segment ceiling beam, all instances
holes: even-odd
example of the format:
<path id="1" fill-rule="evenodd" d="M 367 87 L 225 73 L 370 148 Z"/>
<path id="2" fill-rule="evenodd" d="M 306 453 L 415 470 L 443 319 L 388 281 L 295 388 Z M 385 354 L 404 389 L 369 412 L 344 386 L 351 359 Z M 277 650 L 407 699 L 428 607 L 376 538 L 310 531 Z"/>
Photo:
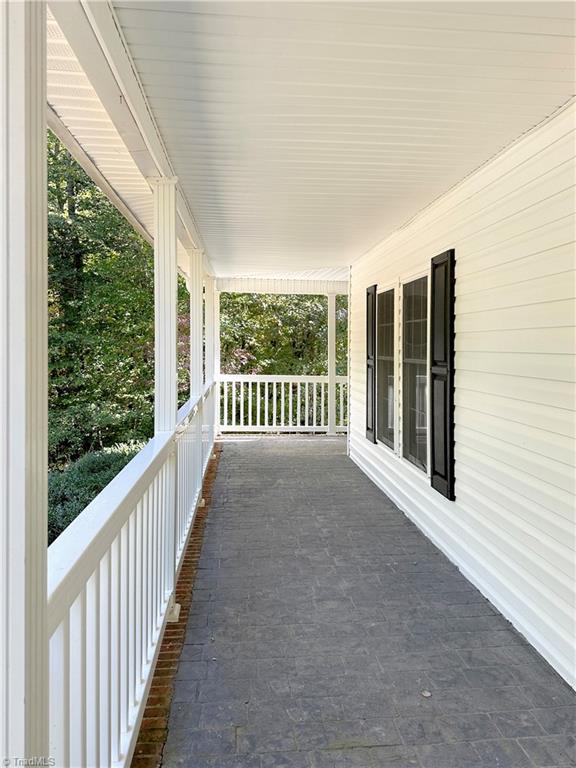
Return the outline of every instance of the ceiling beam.
<path id="1" fill-rule="evenodd" d="M 334 294 L 348 295 L 349 281 L 317 279 L 256 278 L 218 277 L 215 284 L 217 290 L 223 292 L 278 294 L 317 295 Z"/>

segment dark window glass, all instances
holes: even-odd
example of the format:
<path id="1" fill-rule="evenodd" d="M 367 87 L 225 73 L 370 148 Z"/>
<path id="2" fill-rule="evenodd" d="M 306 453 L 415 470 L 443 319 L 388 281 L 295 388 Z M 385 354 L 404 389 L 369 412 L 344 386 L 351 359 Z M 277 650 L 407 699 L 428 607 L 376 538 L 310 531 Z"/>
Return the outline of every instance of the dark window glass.
<path id="1" fill-rule="evenodd" d="M 403 291 L 403 456 L 420 468 L 426 469 L 427 459 L 427 276 L 404 285 Z"/>
<path id="2" fill-rule="evenodd" d="M 394 290 L 389 290 L 377 296 L 377 439 L 394 448 L 394 342 Z"/>

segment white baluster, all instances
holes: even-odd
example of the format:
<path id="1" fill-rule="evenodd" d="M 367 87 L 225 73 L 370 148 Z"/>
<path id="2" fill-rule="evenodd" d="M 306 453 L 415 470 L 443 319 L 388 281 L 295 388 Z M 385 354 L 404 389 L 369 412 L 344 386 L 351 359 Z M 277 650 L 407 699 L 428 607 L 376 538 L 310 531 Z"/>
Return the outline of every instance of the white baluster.
<path id="1" fill-rule="evenodd" d="M 317 383 L 313 381 L 312 385 L 313 389 L 313 413 L 312 426 L 316 427 L 317 425 Z"/>

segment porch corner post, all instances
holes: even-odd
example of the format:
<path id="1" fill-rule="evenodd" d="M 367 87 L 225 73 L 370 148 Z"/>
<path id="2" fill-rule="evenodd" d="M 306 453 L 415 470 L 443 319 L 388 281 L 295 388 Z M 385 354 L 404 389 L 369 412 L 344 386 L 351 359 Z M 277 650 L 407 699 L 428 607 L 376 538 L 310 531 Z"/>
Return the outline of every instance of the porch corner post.
<path id="1" fill-rule="evenodd" d="M 47 610 L 47 222 L 46 135 L 46 6 L 39 2 L 0 2 L 0 759 L 6 765 L 14 765 L 13 759 L 32 760 L 49 758 L 49 680 Z"/>
<path id="2" fill-rule="evenodd" d="M 336 434 L 336 294 L 328 294 L 328 430 L 328 434 L 332 435 Z"/>
<path id="3" fill-rule="evenodd" d="M 154 280 L 155 302 L 155 352 L 154 427 L 155 434 L 173 431 L 176 425 L 177 411 L 177 281 L 176 192 L 177 178 L 153 178 L 149 180 L 154 192 Z"/>

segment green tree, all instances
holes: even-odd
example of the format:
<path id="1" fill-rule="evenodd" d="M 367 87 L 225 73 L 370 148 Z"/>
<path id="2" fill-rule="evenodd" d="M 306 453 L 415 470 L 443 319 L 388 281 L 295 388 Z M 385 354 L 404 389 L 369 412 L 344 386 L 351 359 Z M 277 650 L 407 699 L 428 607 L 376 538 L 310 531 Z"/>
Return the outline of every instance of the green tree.
<path id="1" fill-rule="evenodd" d="M 223 373 L 283 375 L 327 375 L 327 296 L 221 293 L 220 306 L 221 332 L 221 364 Z M 346 375 L 347 343 L 347 296 L 337 296 L 336 318 L 337 374 Z"/>

